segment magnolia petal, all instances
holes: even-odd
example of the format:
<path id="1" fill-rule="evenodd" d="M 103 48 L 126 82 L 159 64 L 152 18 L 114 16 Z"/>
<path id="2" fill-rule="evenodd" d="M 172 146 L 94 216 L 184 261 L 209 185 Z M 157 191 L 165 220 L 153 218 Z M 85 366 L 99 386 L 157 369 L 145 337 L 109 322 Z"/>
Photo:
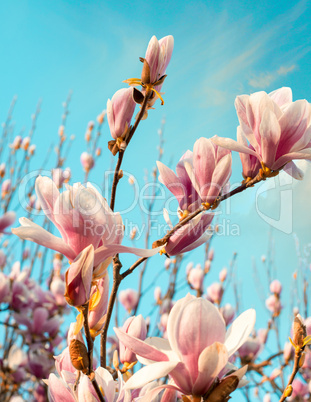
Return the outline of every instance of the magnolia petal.
<path id="1" fill-rule="evenodd" d="M 283 169 L 285 172 L 294 178 L 298 180 L 302 180 L 304 176 L 304 172 L 299 168 L 297 166 L 292 160 L 291 162 L 287 163 Z"/>
<path id="2" fill-rule="evenodd" d="M 135 389 L 143 387 L 147 383 L 154 380 L 159 378 L 164 377 L 170 373 L 174 369 L 178 363 L 178 361 L 173 362 L 171 361 L 162 361 L 144 367 L 137 372 L 127 381 L 125 385 L 125 389 Z"/>
<path id="3" fill-rule="evenodd" d="M 38 176 L 35 182 L 35 187 L 36 193 L 42 209 L 46 216 L 55 224 L 54 214 L 53 209 L 54 211 L 54 206 L 59 195 L 59 191 L 56 185 L 52 179 L 48 177 L 44 176 Z"/>
<path id="4" fill-rule="evenodd" d="M 157 337 L 152 337 L 148 338 L 144 341 L 146 344 L 151 346 L 162 352 L 167 356 L 170 361 L 178 361 L 179 359 L 175 352 L 172 350 L 168 340 L 166 339 L 161 338 Z M 148 365 L 154 363 L 154 361 L 149 359 L 144 358 L 139 355 L 137 355 L 137 357 L 138 361 L 144 365 Z"/>
<path id="5" fill-rule="evenodd" d="M 243 313 L 236 319 L 234 321 L 230 327 L 226 334 L 225 345 L 227 347 L 229 358 L 233 354 L 238 350 L 240 346 L 244 343 L 254 327 L 256 319 L 256 313 L 254 309 L 249 309 Z"/>
<path id="6" fill-rule="evenodd" d="M 292 92 L 291 88 L 287 87 L 282 87 L 282 88 L 275 90 L 269 93 L 270 98 L 280 107 L 287 104 L 292 102 Z"/>
<path id="7" fill-rule="evenodd" d="M 168 356 L 164 353 L 156 348 L 139 339 L 132 336 L 117 328 L 114 328 L 115 333 L 121 342 L 129 349 L 134 353 L 147 359 L 158 362 L 165 361 L 169 360 Z"/>
<path id="8" fill-rule="evenodd" d="M 15 221 L 16 217 L 16 213 L 13 211 L 9 211 L 5 213 L 4 213 L 2 217 L 0 217 L 0 232 L 1 232 L 7 227 L 12 225 Z"/>
<path id="9" fill-rule="evenodd" d="M 16 235 L 25 240 L 29 240 L 43 246 L 64 254 L 69 260 L 75 260 L 76 255 L 70 246 L 67 245 L 62 239 L 55 236 L 50 233 L 38 225 L 26 218 L 20 218 L 19 222 L 23 226 L 11 230 Z"/>
<path id="10" fill-rule="evenodd" d="M 223 138 L 216 136 L 215 136 L 211 138 L 211 141 L 215 143 L 216 145 L 221 146 L 224 148 L 241 153 L 244 153 L 252 155 L 260 159 L 260 157 L 257 153 L 246 146 L 243 145 L 230 138 Z"/>
<path id="11" fill-rule="evenodd" d="M 105 260 L 109 257 L 113 256 L 118 253 L 130 253 L 140 257 L 150 257 L 158 253 L 164 246 L 161 246 L 157 248 L 151 249 L 142 249 L 119 245 L 121 244 L 110 244 L 112 245 L 102 246 L 95 250 L 94 261 L 94 267 Z"/>
<path id="12" fill-rule="evenodd" d="M 277 170 L 284 166 L 287 163 L 293 160 L 297 159 L 301 159 L 310 160 L 311 162 L 311 148 L 308 148 L 303 150 L 286 154 L 282 156 L 277 160 L 276 161 L 273 166 L 273 170 Z"/>
<path id="13" fill-rule="evenodd" d="M 216 342 L 204 349 L 199 358 L 198 363 L 198 369 L 199 373 L 195 383 L 193 387 L 193 395 L 202 395 L 206 393 L 216 377 L 226 364 L 228 360 L 228 355 L 227 348 L 222 343 Z"/>
<path id="14" fill-rule="evenodd" d="M 266 108 L 263 113 L 259 129 L 261 136 L 261 153 L 263 161 L 267 167 L 272 168 L 275 158 L 278 142 L 279 144 L 281 134 L 281 130 L 280 125 L 273 111 L 268 108 Z"/>
<path id="15" fill-rule="evenodd" d="M 113 401 L 115 396 L 115 385 L 114 380 L 111 374 L 105 369 L 101 367 L 98 367 L 95 372 L 96 379 L 98 383 L 99 387 L 103 389 L 105 397 L 108 401 Z"/>
<path id="16" fill-rule="evenodd" d="M 162 385 L 155 388 L 154 388 L 143 396 L 139 398 L 139 402 L 148 402 L 153 401 L 156 396 L 164 389 L 174 392 L 174 393 L 171 397 L 171 395 L 164 396 L 164 393 L 161 399 L 161 402 L 175 402 L 176 400 L 176 395 L 175 397 L 176 392 L 180 391 L 181 390 L 177 387 L 172 385 L 166 384 L 168 385 Z"/>
<path id="17" fill-rule="evenodd" d="M 166 186 L 171 193 L 175 196 L 178 201 L 178 202 L 184 197 L 185 193 L 184 185 L 181 183 L 179 179 L 173 171 L 161 162 L 157 160 L 157 166 L 160 174 L 158 178 L 160 182 Z"/>
<path id="18" fill-rule="evenodd" d="M 68 389 L 63 381 L 60 379 L 54 374 L 50 374 L 49 376 L 48 383 L 49 399 L 53 402 L 75 402 L 75 398 L 74 397 Z"/>

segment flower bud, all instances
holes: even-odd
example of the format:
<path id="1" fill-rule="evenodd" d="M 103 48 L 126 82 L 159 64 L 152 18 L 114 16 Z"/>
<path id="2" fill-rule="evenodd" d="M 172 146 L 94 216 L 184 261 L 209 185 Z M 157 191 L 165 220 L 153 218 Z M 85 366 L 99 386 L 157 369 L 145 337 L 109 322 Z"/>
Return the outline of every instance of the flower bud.
<path id="1" fill-rule="evenodd" d="M 11 190 L 11 180 L 9 179 L 7 179 L 3 181 L 1 189 L 2 194 L 2 198 L 4 198 Z"/>
<path id="2" fill-rule="evenodd" d="M 36 149 L 36 145 L 34 144 L 33 144 L 29 146 L 28 151 L 29 155 L 34 155 L 35 149 Z"/>
<path id="3" fill-rule="evenodd" d="M 22 141 L 21 145 L 22 149 L 26 150 L 25 151 L 29 148 L 30 142 L 31 141 L 30 137 L 25 137 Z"/>
<path id="4" fill-rule="evenodd" d="M 161 301 L 161 289 L 160 287 L 156 287 L 154 291 L 154 298 L 157 304 Z"/>
<path id="5" fill-rule="evenodd" d="M 95 163 L 93 158 L 92 155 L 86 152 L 83 152 L 80 157 L 80 161 L 82 166 L 86 172 L 88 172 L 93 168 Z"/>
<path id="6" fill-rule="evenodd" d="M 70 344 L 69 347 L 69 351 L 72 364 L 74 368 L 78 370 L 83 372 L 85 375 L 89 370 L 89 359 L 87 349 L 84 343 L 76 339 L 73 339 Z"/>
<path id="7" fill-rule="evenodd" d="M 265 303 L 268 310 L 272 312 L 274 317 L 280 316 L 279 315 L 283 307 L 278 297 L 274 296 L 276 295 L 274 294 L 272 295 L 271 295 L 266 299 L 266 303 Z"/>
<path id="8" fill-rule="evenodd" d="M 225 321 L 226 325 L 228 325 L 232 322 L 235 315 L 235 311 L 233 307 L 228 303 L 221 307 L 220 311 Z"/>
<path id="9" fill-rule="evenodd" d="M 98 279 L 96 285 L 92 288 L 89 306 L 88 320 L 91 334 L 94 339 L 101 331 L 105 322 L 108 303 L 109 283 L 109 277 L 107 271 L 102 278 Z"/>
<path id="10" fill-rule="evenodd" d="M 223 289 L 221 284 L 215 282 L 207 288 L 207 299 L 214 303 L 219 304 L 221 303 L 221 301 L 223 293 Z"/>
<path id="11" fill-rule="evenodd" d="M 3 178 L 5 174 L 6 168 L 6 167 L 5 163 L 1 163 L 0 166 L 0 177 Z"/>
<path id="12" fill-rule="evenodd" d="M 127 289 L 122 291 L 119 294 L 119 300 L 120 302 L 123 306 L 129 313 L 137 306 L 138 302 L 138 292 L 132 289 Z"/>
<path id="13" fill-rule="evenodd" d="M 22 143 L 22 137 L 20 136 L 16 136 L 11 146 L 11 148 L 15 149 L 15 150 L 19 149 Z"/>
<path id="14" fill-rule="evenodd" d="M 202 288 L 203 283 L 204 279 L 204 271 L 201 267 L 199 263 L 196 267 L 191 269 L 188 276 L 188 281 L 192 288 L 196 290 L 201 290 Z"/>
<path id="15" fill-rule="evenodd" d="M 133 88 L 131 87 L 129 88 L 123 88 L 119 90 L 113 95 L 112 100 L 108 99 L 107 104 L 107 114 L 108 122 L 111 134 L 114 139 L 120 137 L 124 138 L 125 135 L 129 127 L 130 127 L 136 104 L 133 99 Z"/>
<path id="16" fill-rule="evenodd" d="M 275 294 L 280 295 L 282 290 L 282 286 L 280 282 L 281 281 L 275 280 L 273 280 L 270 285 L 270 292 Z"/>
<path id="17" fill-rule="evenodd" d="M 219 278 L 220 282 L 224 282 L 226 280 L 227 274 L 227 268 L 223 268 L 220 272 L 219 274 Z"/>
<path id="18" fill-rule="evenodd" d="M 142 340 L 145 340 L 147 333 L 147 329 L 145 321 L 141 314 L 137 317 L 133 316 L 128 318 L 123 325 L 122 330 L 130 335 Z M 120 340 L 119 347 L 119 355 L 121 363 L 132 363 L 137 360 L 136 356 L 131 350 L 124 346 Z"/>

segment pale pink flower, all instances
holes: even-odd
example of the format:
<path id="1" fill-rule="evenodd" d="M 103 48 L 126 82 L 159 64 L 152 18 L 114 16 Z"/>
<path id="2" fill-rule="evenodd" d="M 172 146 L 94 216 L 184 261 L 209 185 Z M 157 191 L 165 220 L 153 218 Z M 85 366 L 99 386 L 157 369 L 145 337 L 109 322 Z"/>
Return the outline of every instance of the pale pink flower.
<path id="1" fill-rule="evenodd" d="M 238 142 L 231 139 L 226 138 L 213 137 L 214 143 L 235 151 L 255 157 L 261 163 L 267 168 L 273 171 L 283 169 L 297 179 L 302 179 L 303 174 L 292 161 L 295 159 L 304 159 L 311 160 L 311 128 L 310 124 L 311 114 L 311 108 L 309 103 L 305 100 L 292 101 L 292 92 L 290 88 L 281 88 L 268 94 L 264 92 L 257 92 L 250 95 L 241 95 L 236 98 L 235 104 L 240 124 L 238 128 Z M 242 156 L 243 171 L 245 176 L 253 177 L 256 172 L 255 161 Z"/>
<path id="2" fill-rule="evenodd" d="M 292 383 L 293 389 L 292 395 L 291 396 L 291 400 L 293 400 L 296 398 L 303 398 L 307 396 L 309 396 L 309 391 L 308 384 L 307 384 L 299 379 L 297 378 L 295 378 Z"/>
<path id="3" fill-rule="evenodd" d="M 116 139 L 119 137 L 124 137 L 130 127 L 136 104 L 133 99 L 133 88 L 132 87 L 128 88 L 123 88 L 119 90 L 113 95 L 112 100 L 108 99 L 107 104 L 107 114 L 108 122 L 111 134 L 114 139 Z"/>
<path id="4" fill-rule="evenodd" d="M 268 310 L 273 313 L 274 316 L 278 316 L 280 314 L 281 310 L 283 307 L 279 298 L 274 294 L 272 294 L 267 298 L 265 303 Z"/>
<path id="5" fill-rule="evenodd" d="M 196 267 L 191 269 L 188 275 L 188 281 L 192 288 L 196 290 L 201 290 L 203 285 L 204 277 L 204 271 L 201 267 L 199 263 Z"/>
<path id="6" fill-rule="evenodd" d="M 138 292 L 132 289 L 127 289 L 125 290 L 120 291 L 119 296 L 119 300 L 122 305 L 129 313 L 137 306 L 138 302 Z"/>
<path id="7" fill-rule="evenodd" d="M 61 277 L 54 275 L 52 281 L 50 285 L 50 290 L 54 296 L 56 301 L 57 305 L 61 306 L 65 306 L 66 305 L 66 301 L 64 295 L 66 286 L 64 281 L 63 281 Z"/>
<path id="8" fill-rule="evenodd" d="M 261 341 L 258 337 L 248 337 L 244 344 L 239 348 L 238 352 L 242 361 L 246 364 L 250 362 L 255 360 L 262 350 L 263 349 L 263 345 Z"/>
<path id="9" fill-rule="evenodd" d="M 19 149 L 22 143 L 22 137 L 18 135 L 18 136 L 15 137 L 13 143 L 9 146 L 12 148 L 16 150 Z"/>
<path id="10" fill-rule="evenodd" d="M 5 230 L 6 228 L 10 226 L 15 222 L 16 216 L 16 215 L 14 211 L 9 211 L 5 213 L 0 218 L 0 233 L 4 233 L 7 234 L 7 232 Z"/>
<path id="11" fill-rule="evenodd" d="M 42 208 L 46 215 L 54 224 L 61 234 L 61 238 L 55 236 L 38 225 L 26 218 L 20 218 L 21 227 L 12 229 L 13 233 L 25 240 L 29 240 L 63 254 L 72 262 L 80 252 L 92 244 L 94 248 L 94 266 L 97 267 L 102 261 L 108 266 L 112 257 L 117 253 L 133 253 L 139 256 L 146 257 L 156 254 L 160 249 L 147 250 L 124 246 L 120 244 L 123 238 L 124 228 L 121 216 L 110 209 L 107 202 L 95 188 L 88 182 L 85 187 L 78 182 L 72 186 L 67 185 L 67 190 L 60 193 L 55 184 L 50 178 L 39 176 L 36 180 L 36 192 Z"/>
<path id="12" fill-rule="evenodd" d="M 188 395 L 202 396 L 208 391 L 218 376 L 222 377 L 226 372 L 225 367 L 229 358 L 245 341 L 252 330 L 255 322 L 255 310 L 248 310 L 236 319 L 227 333 L 225 323 L 217 308 L 213 304 L 202 298 L 196 298 L 188 294 L 187 296 L 176 303 L 169 316 L 167 328 L 168 340 L 154 337 L 146 339 L 144 342 L 116 328 L 114 330 L 121 341 L 136 354 L 140 362 L 146 366 L 137 372 L 126 382 L 125 389 L 133 389 L 138 388 L 155 379 L 163 377 L 169 374 L 175 385 L 165 385 L 158 387 L 157 392 L 164 388 L 174 389 Z M 245 368 L 233 374 L 240 378 L 245 374 Z"/>
<path id="13" fill-rule="evenodd" d="M 11 181 L 10 179 L 7 179 L 2 182 L 1 190 L 2 198 L 4 198 L 11 190 L 12 186 Z"/>
<path id="14" fill-rule="evenodd" d="M 220 272 L 219 274 L 219 278 L 220 282 L 224 282 L 226 280 L 227 276 L 227 268 L 223 268 Z"/>
<path id="15" fill-rule="evenodd" d="M 276 293 L 274 294 L 280 295 L 282 290 L 282 284 L 277 280 L 273 280 L 270 284 L 270 292 L 272 293 Z"/>
<path id="16" fill-rule="evenodd" d="M 235 311 L 232 305 L 228 303 L 222 307 L 221 306 L 220 311 L 223 317 L 226 324 L 227 325 L 229 325 L 233 320 L 235 315 Z"/>
<path id="17" fill-rule="evenodd" d="M 94 159 L 92 155 L 86 152 L 83 152 L 80 157 L 80 161 L 83 168 L 86 172 L 88 172 L 93 168 L 95 163 Z"/>
<path id="18" fill-rule="evenodd" d="M 161 300 L 161 289 L 160 287 L 156 287 L 154 291 L 154 298 L 157 303 Z"/>
<path id="19" fill-rule="evenodd" d="M 170 169 L 160 162 L 156 162 L 160 173 L 159 179 L 173 194 L 176 198 L 179 204 L 179 210 L 180 219 L 182 219 L 195 210 L 203 203 L 212 204 L 219 195 L 226 184 L 231 174 L 231 152 L 223 148 L 216 146 L 208 139 L 202 137 L 194 143 L 193 153 L 188 150 L 182 157 L 176 167 L 177 175 Z M 213 214 L 206 213 L 202 213 L 174 233 L 170 238 L 165 248 L 168 255 L 177 255 L 191 250 L 206 242 L 211 237 L 207 230 L 209 227 L 213 218 Z M 173 226 L 166 210 L 164 210 L 164 218 L 171 229 Z"/>
<path id="20" fill-rule="evenodd" d="M 220 283 L 214 282 L 207 288 L 207 298 L 214 303 L 220 304 L 223 294 L 224 291 L 222 286 Z"/>
<path id="21" fill-rule="evenodd" d="M 3 303 L 9 303 L 11 300 L 12 295 L 11 294 L 11 282 L 9 278 L 2 272 L 0 272 L 0 304 Z"/>
<path id="22" fill-rule="evenodd" d="M 143 341 L 145 340 L 147 333 L 147 328 L 146 323 L 142 315 L 137 316 L 132 316 L 127 319 L 122 327 L 122 331 L 130 335 Z M 119 355 L 121 363 L 132 363 L 137 361 L 136 355 L 120 341 L 119 344 Z"/>

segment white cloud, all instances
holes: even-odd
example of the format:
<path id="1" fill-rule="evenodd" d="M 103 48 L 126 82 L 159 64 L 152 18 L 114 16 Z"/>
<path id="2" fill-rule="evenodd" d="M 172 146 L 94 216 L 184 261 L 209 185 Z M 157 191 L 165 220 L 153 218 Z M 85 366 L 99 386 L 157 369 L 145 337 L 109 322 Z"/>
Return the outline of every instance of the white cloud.
<path id="1" fill-rule="evenodd" d="M 248 84 L 254 88 L 266 88 L 268 87 L 281 76 L 285 76 L 294 70 L 295 70 L 296 66 L 294 63 L 293 65 L 289 66 L 282 66 L 276 71 L 268 73 L 261 73 L 259 76 L 249 79 Z"/>

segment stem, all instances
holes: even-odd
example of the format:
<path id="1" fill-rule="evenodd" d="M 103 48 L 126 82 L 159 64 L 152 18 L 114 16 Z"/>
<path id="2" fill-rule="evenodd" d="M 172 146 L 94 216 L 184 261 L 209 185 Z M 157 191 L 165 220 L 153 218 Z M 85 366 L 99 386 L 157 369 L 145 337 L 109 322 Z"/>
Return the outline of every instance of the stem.
<path id="1" fill-rule="evenodd" d="M 109 301 L 106 317 L 106 319 L 101 337 L 101 352 L 100 361 L 101 367 L 106 368 L 106 345 L 108 329 L 112 314 L 113 309 L 117 294 L 119 286 L 122 280 L 122 275 L 121 277 L 120 272 L 122 265 L 117 254 L 113 260 L 113 285 L 110 296 Z"/>
<path id="2" fill-rule="evenodd" d="M 130 268 L 123 273 L 121 275 L 122 280 L 128 276 L 128 275 L 132 273 L 134 269 L 140 265 L 142 263 L 147 260 L 148 257 L 142 257 L 136 261 Z"/>
<path id="3" fill-rule="evenodd" d="M 303 350 L 301 349 L 295 352 L 295 356 L 293 370 L 291 374 L 286 387 L 279 401 L 280 402 L 282 402 L 286 400 L 287 398 L 288 397 L 284 395 L 288 386 L 291 385 L 299 369 L 299 364 L 300 360 Z"/>
<path id="4" fill-rule="evenodd" d="M 182 220 L 174 227 L 161 239 L 153 243 L 155 247 L 166 244 L 169 239 L 176 231 L 182 227 L 192 219 L 201 213 L 207 210 L 202 204 L 197 210 L 190 214 Z M 210 208 L 214 205 L 218 205 L 222 201 L 227 199 L 243 191 L 257 183 L 265 179 L 258 173 L 256 177 L 246 183 L 243 183 L 238 187 L 230 192 L 216 198 L 214 202 Z"/>
<path id="5" fill-rule="evenodd" d="M 82 309 L 84 318 L 84 327 L 85 335 L 87 343 L 89 362 L 89 377 L 92 383 L 96 393 L 98 395 L 99 399 L 101 402 L 105 402 L 105 400 L 101 392 L 97 382 L 95 378 L 95 374 L 93 372 L 93 344 L 94 344 L 93 340 L 91 336 L 88 321 L 88 317 L 89 305 L 87 302 L 83 307 Z"/>
<path id="6" fill-rule="evenodd" d="M 111 194 L 110 209 L 114 210 L 117 186 L 120 179 L 120 170 L 125 150 L 119 150 L 119 154 L 117 164 L 115 170 L 112 187 Z M 145 113 L 146 108 L 150 97 L 152 93 L 152 92 L 148 93 L 148 91 L 145 96 L 144 100 L 142 104 L 141 109 L 132 128 L 131 129 L 127 139 L 127 144 L 128 146 L 139 124 Z"/>

